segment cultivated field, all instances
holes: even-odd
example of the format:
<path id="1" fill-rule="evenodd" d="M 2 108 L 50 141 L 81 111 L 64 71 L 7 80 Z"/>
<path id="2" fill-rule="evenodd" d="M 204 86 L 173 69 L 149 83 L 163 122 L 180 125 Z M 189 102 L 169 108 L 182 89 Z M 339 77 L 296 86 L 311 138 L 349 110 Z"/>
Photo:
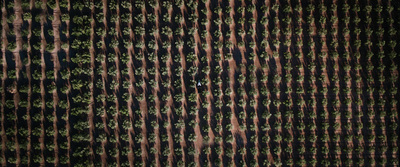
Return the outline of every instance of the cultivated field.
<path id="1" fill-rule="evenodd" d="M 400 52 L 400 2 L 396 0 L 151 0 L 1 0 L 1 49 L 0 166 L 65 166 L 76 167 L 99 166 L 106 167 L 123 166 L 193 167 L 214 166 L 250 167 L 263 166 L 399 166 L 399 112 L 398 99 Z"/>

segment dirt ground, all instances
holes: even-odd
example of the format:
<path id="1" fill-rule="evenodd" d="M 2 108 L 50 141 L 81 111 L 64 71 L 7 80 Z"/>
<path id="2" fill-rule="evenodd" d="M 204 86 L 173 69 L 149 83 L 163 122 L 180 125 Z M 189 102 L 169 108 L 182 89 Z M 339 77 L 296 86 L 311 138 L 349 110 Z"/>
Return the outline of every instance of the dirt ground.
<path id="1" fill-rule="evenodd" d="M 399 164 L 397 148 L 400 143 L 392 140 L 399 136 L 397 103 L 398 67 L 398 37 L 400 4 L 394 1 L 368 0 L 364 1 L 348 0 L 341 1 L 263 0 L 239 1 L 207 0 L 179 1 L 164 1 L 160 0 L 142 1 L 106 0 L 99 1 L 43 0 L 5 0 L 1 2 L 1 41 L 1 119 L 0 166 L 257 166 L 395 166 Z M 265 24 L 260 22 L 264 16 L 269 21 Z M 351 66 L 349 72 L 344 68 L 347 64 Z M 296 11 L 295 6 L 301 6 L 302 10 Z M 194 86 L 199 80 L 203 86 Z M 279 41 L 280 45 L 274 46 L 274 41 Z M 217 114 L 222 114 L 223 118 L 217 119 Z M 265 39 L 268 44 L 264 47 L 262 43 Z M 357 40 L 361 41 L 361 45 L 356 47 Z M 374 53 L 370 59 L 366 56 L 370 53 Z M 315 65 L 315 69 L 310 69 L 309 65 Z M 295 31 L 302 28 L 300 35 Z M 369 29 L 374 33 L 367 36 Z M 336 4 L 338 10 L 332 10 Z M 326 122 L 328 127 L 323 129 Z M 182 46 L 177 46 L 182 41 Z"/>

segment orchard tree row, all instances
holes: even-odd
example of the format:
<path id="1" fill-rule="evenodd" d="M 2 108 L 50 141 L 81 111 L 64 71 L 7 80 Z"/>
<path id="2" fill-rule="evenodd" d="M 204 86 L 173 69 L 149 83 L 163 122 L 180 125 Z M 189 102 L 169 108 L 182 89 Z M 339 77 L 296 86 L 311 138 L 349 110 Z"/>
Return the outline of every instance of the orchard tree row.
<path id="1" fill-rule="evenodd" d="M 315 1 L 252 0 L 232 1 L 200 0 L 149 1 L 133 0 L 80 1 L 76 0 L 17 0 L 1 2 L 2 13 L 1 28 L 2 33 L 1 72 L 1 142 L 0 162 L 3 166 L 215 166 L 399 166 L 398 137 L 398 101 L 399 23 L 400 3 L 392 0 L 365 0 Z"/>

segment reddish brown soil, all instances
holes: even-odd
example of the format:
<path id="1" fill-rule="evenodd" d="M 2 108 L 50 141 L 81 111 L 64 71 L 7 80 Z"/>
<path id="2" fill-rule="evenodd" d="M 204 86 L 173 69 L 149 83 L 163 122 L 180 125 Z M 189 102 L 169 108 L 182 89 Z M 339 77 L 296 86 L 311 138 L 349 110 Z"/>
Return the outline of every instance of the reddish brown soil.
<path id="1" fill-rule="evenodd" d="M 286 166 L 286 159 L 306 159 L 309 166 L 311 158 L 320 161 L 320 153 L 299 155 L 295 152 L 299 146 L 312 147 L 320 149 L 323 145 L 332 150 L 332 145 L 354 148 L 360 146 L 367 148 L 374 144 L 364 141 L 367 135 L 380 135 L 389 136 L 389 130 L 370 130 L 350 128 L 343 128 L 342 124 L 351 124 L 369 122 L 390 124 L 398 122 L 398 116 L 390 117 L 382 117 L 378 114 L 371 116 L 345 118 L 344 113 L 332 119 L 331 110 L 363 111 L 366 105 L 353 105 L 345 106 L 342 101 L 336 106 L 326 106 L 305 104 L 295 111 L 306 113 L 316 113 L 318 118 L 296 118 L 286 118 L 282 116 L 274 116 L 270 119 L 262 120 L 257 117 L 251 120 L 247 118 L 253 109 L 259 115 L 266 110 L 272 113 L 285 112 L 296 107 L 280 105 L 275 108 L 274 104 L 263 106 L 262 99 L 281 100 L 300 98 L 309 100 L 308 93 L 284 93 L 265 95 L 260 94 L 260 86 L 269 88 L 300 87 L 306 90 L 310 87 L 318 91 L 323 87 L 353 88 L 358 87 L 365 88 L 385 85 L 386 81 L 364 82 L 364 76 L 387 75 L 375 69 L 371 72 L 365 72 L 363 64 L 362 69 L 345 72 L 342 68 L 334 69 L 329 65 L 325 68 L 318 68 L 330 63 L 340 67 L 343 63 L 358 64 L 366 63 L 351 56 L 347 58 L 340 56 L 334 59 L 330 55 L 331 51 L 354 53 L 364 49 L 368 51 L 387 51 L 387 47 L 372 47 L 353 50 L 352 43 L 355 39 L 365 40 L 361 35 L 354 36 L 341 34 L 341 26 L 353 30 L 352 23 L 344 25 L 340 17 L 338 23 L 332 24 L 327 20 L 326 24 L 321 25 L 317 19 L 311 25 L 306 25 L 304 13 L 292 11 L 288 13 L 270 10 L 264 14 L 257 10 L 248 13 L 247 8 L 249 4 L 261 4 L 258 0 L 246 1 L 228 1 L 220 0 L 216 3 L 210 0 L 203 4 L 200 0 L 196 0 L 207 12 L 204 17 L 199 8 L 192 12 L 200 17 L 197 22 L 187 22 L 188 13 L 192 13 L 186 5 L 179 7 L 166 8 L 162 6 L 164 1 L 158 0 L 159 5 L 149 11 L 148 3 L 140 10 L 133 6 L 129 10 L 132 17 L 129 24 L 132 29 L 127 41 L 134 43 L 132 48 L 110 48 L 107 42 L 112 38 L 121 41 L 125 24 L 120 20 L 113 23 L 108 16 L 123 14 L 124 10 L 120 4 L 116 10 L 110 10 L 110 0 L 102 0 L 103 8 L 99 9 L 93 6 L 85 12 L 89 17 L 95 18 L 96 11 L 102 10 L 105 17 L 100 26 L 94 19 L 90 24 L 91 33 L 88 40 L 93 41 L 89 49 L 91 63 L 83 66 L 94 71 L 102 68 L 103 72 L 100 76 L 93 71 L 86 80 L 92 87 L 82 90 L 72 90 L 71 81 L 82 76 L 75 76 L 62 83 L 69 87 L 71 91 L 65 95 L 59 91 L 47 92 L 49 84 L 58 83 L 61 79 L 59 73 L 63 70 L 71 71 L 78 63 L 73 64 L 70 58 L 75 56 L 77 49 L 63 49 L 62 32 L 59 25 L 65 24 L 67 29 L 66 40 L 71 46 L 74 38 L 70 21 L 61 20 L 62 13 L 77 16 L 71 3 L 66 11 L 58 7 L 61 0 L 57 0 L 56 9 L 51 10 L 44 0 L 43 10 L 39 9 L 41 18 L 40 27 L 33 27 L 32 19 L 24 23 L 20 0 L 16 0 L 12 11 L 16 18 L 11 24 L 7 23 L 7 17 L 11 14 L 6 7 L 8 1 L 2 1 L 2 70 L 4 75 L 1 82 L 1 158 L 5 160 L 16 159 L 15 166 L 24 166 L 21 161 L 24 157 L 28 157 L 28 166 L 48 166 L 48 158 L 54 155 L 54 166 L 64 166 L 60 162 L 64 156 L 69 156 L 70 160 L 66 166 L 75 166 L 73 154 L 77 149 L 71 148 L 77 144 L 72 142 L 74 117 L 70 115 L 76 105 L 72 98 L 77 94 L 90 93 L 88 112 L 80 121 L 87 121 L 89 126 L 84 132 L 89 134 L 91 140 L 85 143 L 90 152 L 89 156 L 81 158 L 97 165 L 101 161 L 101 166 L 112 166 L 111 161 L 120 167 L 127 158 L 130 166 L 136 166 L 136 162 L 143 162 L 143 166 L 149 166 L 153 159 L 157 166 L 165 166 L 165 161 L 171 166 L 177 166 L 178 161 L 188 162 L 193 161 L 199 165 L 213 166 L 215 159 L 227 159 L 232 162 L 243 161 L 247 163 L 254 159 L 261 167 L 266 158 L 273 165 L 280 160 Z M 283 21 L 276 23 L 272 17 L 267 25 L 261 25 L 258 21 L 250 25 L 240 25 L 235 19 L 232 24 L 215 26 L 214 18 L 218 17 L 223 21 L 226 17 L 237 18 L 253 18 L 258 20 L 261 16 L 271 16 L 281 18 L 291 16 L 304 18 L 302 22 L 292 21 L 288 28 L 311 26 L 315 31 L 311 33 L 284 35 L 283 30 L 288 26 Z M 34 28 L 40 29 L 40 41 L 33 41 L 41 44 L 40 55 L 40 65 L 34 65 L 30 59 L 34 56 L 32 47 L 27 48 L 29 63 L 24 65 L 20 52 L 25 39 L 22 34 L 22 26 L 27 23 L 29 31 L 28 39 L 32 38 Z M 325 82 L 311 81 L 273 84 L 270 80 L 260 83 L 259 77 L 253 84 L 248 81 L 249 75 L 277 75 L 282 76 L 297 73 L 304 76 L 306 72 L 314 77 L 325 76 Z M 339 128 L 334 130 L 329 126 L 329 130 L 321 130 L 318 126 L 314 131 L 309 129 L 296 131 L 295 125 L 289 129 L 260 130 L 261 124 L 288 123 L 296 124 L 300 122 L 309 125 L 320 125 L 320 119 L 326 119 L 330 124 L 339 123 Z M 228 121 L 232 126 L 232 130 L 219 132 L 211 130 L 206 135 L 210 138 L 210 142 L 204 142 L 205 136 L 201 126 L 190 127 L 186 125 L 190 120 L 213 127 L 215 122 L 225 128 L 227 122 L 214 119 L 216 112 L 224 113 L 232 111 L 232 117 Z M 330 138 L 324 143 L 307 141 L 297 144 L 299 135 L 318 135 L 331 133 L 342 136 L 349 134 L 365 134 L 363 140 L 343 141 L 343 136 L 337 143 Z M 174 30 L 179 27 L 186 31 L 190 26 L 199 29 L 191 36 L 187 32 L 166 36 L 160 32 L 150 35 L 146 32 L 144 36 L 137 36 L 132 30 L 138 26 L 148 28 L 150 24 L 160 31 L 166 26 Z M 188 46 L 175 49 L 173 42 L 193 38 L 196 45 L 192 50 L 196 56 L 208 58 L 205 62 L 198 59 L 192 62 L 186 60 Z M 346 95 L 352 99 L 378 100 L 376 90 L 372 93 L 364 93 L 356 96 L 352 93 L 335 95 L 329 92 L 320 97 L 330 100 L 339 100 Z M 27 95 L 26 120 L 19 119 L 20 103 L 26 97 L 19 92 L 23 72 L 26 72 L 29 91 Z M 324 45 L 311 46 L 315 58 L 305 58 L 304 48 L 309 46 L 294 47 L 294 39 L 299 40 L 325 41 Z M 271 136 L 271 140 L 277 135 L 288 135 L 294 137 L 294 142 L 252 142 L 248 136 Z M 210 67 L 213 74 L 214 66 L 219 66 L 224 69 L 224 74 L 216 75 L 224 80 L 224 84 L 212 85 L 215 75 L 202 73 L 204 66 Z M 314 18 L 335 16 L 339 17 L 342 5 L 338 5 L 338 11 L 331 12 L 328 5 L 327 11 L 322 13 L 317 6 L 311 14 Z M 113 102 L 96 100 L 97 95 L 118 96 L 125 91 L 131 96 L 127 102 L 119 99 Z M 352 79 L 346 83 L 332 82 L 332 75 L 343 76 L 363 76 L 363 81 L 355 83 Z M 24 139 L 18 135 L 21 121 L 30 133 L 26 150 L 20 144 Z M 270 148 L 292 148 L 293 153 L 259 153 L 264 144 Z M 187 83 L 192 80 L 197 80 L 200 74 L 211 83 L 192 89 Z M 147 55 L 152 52 L 157 55 L 168 54 L 172 57 L 165 62 L 147 60 Z M 96 113 L 97 105 L 108 107 L 112 103 L 118 114 L 110 116 L 107 107 L 100 118 Z M 123 130 L 120 122 L 128 119 L 134 124 L 138 120 L 144 121 L 142 126 Z M 110 148 L 120 148 L 129 147 L 130 153 L 125 157 L 120 153 L 115 157 L 109 154 Z M 114 53 L 117 57 L 112 63 L 103 60 L 101 64 L 96 61 L 97 55 Z M 58 106 L 65 97 L 68 104 L 66 111 L 67 120 L 60 119 Z M 347 40 L 350 45 L 341 50 L 330 46 L 329 38 L 335 41 Z M 185 18 L 183 22 L 176 24 L 171 21 L 163 21 L 164 15 L 169 14 L 173 19 L 178 12 Z M 117 137 L 116 143 L 105 140 L 100 143 L 96 141 L 98 131 L 104 131 L 107 137 Z M 260 29 L 268 29 L 272 26 L 279 28 L 280 32 L 275 35 L 260 36 Z M 154 77 L 147 72 L 137 77 L 135 70 L 140 68 L 147 69 L 153 66 L 157 69 Z M 222 147 L 224 152 L 217 157 L 215 152 L 205 155 L 202 150 L 207 147 L 213 148 Z M 215 41 L 223 42 L 232 41 L 233 47 L 214 50 Z M 319 35 L 318 30 L 330 28 L 338 29 L 338 35 Z M 16 48 L 10 52 L 8 46 L 9 32 L 14 32 Z M 214 89 L 226 89 L 226 83 L 233 93 L 227 95 L 215 96 Z M 237 100 L 242 99 L 248 103 L 253 98 L 257 104 L 253 107 L 239 107 Z M 339 166 L 345 165 L 342 159 L 343 153 L 330 155 L 332 151 L 321 156 L 327 159 L 335 157 L 341 161 Z M 68 150 L 63 150 L 60 146 L 64 140 L 60 134 L 65 128 L 67 132 Z M 214 138 L 221 135 L 225 141 L 227 134 L 234 137 L 233 143 L 225 142 L 217 143 Z M 241 96 L 237 91 L 238 87 L 247 89 L 251 87 L 257 91 L 253 96 L 247 92 Z M 219 99 L 225 104 L 231 100 L 233 105 L 215 110 L 214 104 Z M 266 0 L 262 3 L 270 7 L 276 4 L 285 7 L 288 2 Z M 388 66 L 387 57 L 378 60 L 369 59 L 365 62 Z M 300 52 L 303 57 L 284 60 L 283 52 L 294 54 Z M 239 28 L 246 31 L 251 28 L 256 31 L 255 35 L 246 35 L 237 36 Z M 192 65 L 199 68 L 197 75 L 187 77 L 186 72 Z M 214 13 L 215 6 L 232 8 L 230 13 Z M 288 62 L 302 66 L 292 72 L 283 68 Z M 388 38 L 374 34 L 365 39 L 396 40 L 394 35 Z M 15 62 L 16 79 L 10 79 L 10 66 L 9 61 Z M 141 13 L 145 18 L 143 22 L 138 24 L 131 13 Z M 65 52 L 67 63 L 75 65 L 63 67 L 63 63 L 59 56 L 60 51 Z M 34 81 L 31 69 L 41 71 L 41 81 Z M 343 15 L 351 17 L 364 15 L 365 11 L 354 12 L 350 10 Z M 397 159 L 397 155 L 390 153 L 380 155 L 374 152 L 369 156 L 376 159 L 390 155 Z M 191 116 L 188 110 L 193 104 L 202 112 Z M 198 99 L 194 104 L 186 99 L 190 93 L 195 93 Z M 240 124 L 257 126 L 255 130 L 240 130 Z M 153 49 L 147 47 L 147 43 L 154 38 L 159 48 Z M 96 34 L 97 27 L 104 27 L 107 34 L 101 37 Z M 47 28 L 49 23 L 55 40 L 48 41 Z M 34 128 L 41 128 L 40 137 L 30 137 Z M 226 157 L 226 148 L 232 148 L 235 156 L 231 159 Z M 192 142 L 187 140 L 189 130 L 197 136 L 196 141 Z M 38 97 L 42 102 L 42 107 L 34 108 L 32 102 Z M 126 65 L 120 59 L 124 52 L 131 57 Z M 271 45 L 263 48 L 259 43 L 260 39 L 267 39 Z M 317 69 L 311 71 L 306 68 L 310 61 L 317 64 Z M 248 78 L 244 83 L 239 83 L 236 79 L 240 73 Z M 250 154 L 249 145 L 254 145 L 259 151 L 257 155 Z M 147 124 L 155 118 L 160 127 L 155 129 Z M 8 144 L 11 140 L 15 149 L 12 153 L 14 157 L 10 158 Z M 184 120 L 186 127 L 180 129 L 175 126 L 178 120 Z M 378 95 L 385 100 L 396 99 L 397 95 Z M 366 28 L 383 28 L 383 26 L 364 25 L 360 27 L 364 33 Z M 380 106 L 380 110 L 386 110 L 388 106 L 397 111 L 397 106 L 386 102 L 385 108 Z M 110 120 L 117 122 L 115 130 L 111 130 L 107 127 Z M 118 75 L 110 77 L 106 71 L 114 67 Z M 34 112 L 41 113 L 41 121 L 34 122 L 33 116 Z M 349 159 L 357 159 L 365 154 L 346 154 Z M 49 70 L 54 70 L 55 80 L 46 79 Z M 125 133 L 129 133 L 129 143 L 123 142 L 120 138 Z M 185 150 L 192 146 L 199 154 L 191 155 Z M 178 93 L 183 95 L 184 99 L 177 103 L 173 98 Z M 176 134 L 182 134 L 185 139 L 178 143 L 174 139 Z M 374 2 L 368 0 L 367 4 L 393 4 L 380 0 Z M 151 22 L 147 17 L 150 12 L 156 15 L 156 22 Z M 225 35 L 224 26 L 229 27 L 232 34 L 228 39 Z M 129 117 L 121 113 L 123 106 L 128 105 Z M 155 116 L 149 114 L 148 109 L 153 105 L 157 111 Z M 16 114 L 17 120 L 8 120 L 6 113 Z M 185 81 L 180 88 L 175 87 L 173 82 L 179 80 Z M 100 92 L 94 85 L 100 80 L 104 85 Z M 330 111 L 325 117 L 320 115 L 320 107 Z M 40 87 L 40 93 L 33 94 L 32 84 Z M 155 134 L 156 138 L 154 144 L 148 141 L 149 134 Z M 178 76 L 175 71 L 176 66 L 181 66 L 184 72 Z M 6 133 L 9 128 L 16 129 L 16 133 L 7 137 Z M 134 45 L 139 40 L 146 44 L 143 48 L 138 48 Z M 121 88 L 123 81 L 128 81 L 132 84 L 126 89 Z M 43 159 L 39 164 L 32 161 L 37 154 Z M 4 104 L 12 99 L 15 107 L 11 109 Z M 107 88 L 113 80 L 120 84 L 115 88 Z M 240 110 L 246 112 L 247 119 L 239 119 Z M 396 142 L 392 143 L 387 142 L 377 146 L 398 146 Z M 215 30 L 220 30 L 224 34 L 217 38 L 213 35 Z M 257 54 L 263 51 L 268 53 L 267 58 L 260 58 Z M 216 52 L 222 55 L 222 61 L 214 61 Z M 177 115 L 174 110 L 180 107 L 184 109 L 182 115 Z M 149 89 L 148 81 L 155 80 L 157 85 Z M 50 152 L 46 148 L 51 141 L 54 145 L 54 150 Z M 166 114 L 159 112 L 166 106 L 172 108 Z M 167 75 L 162 75 L 159 70 L 164 66 L 168 71 Z M 154 104 L 149 103 L 148 98 L 150 94 L 155 96 Z M 138 144 L 135 138 L 140 133 L 144 139 Z M 171 153 L 167 157 L 161 152 L 168 147 Z M 119 72 L 128 67 L 129 75 L 125 76 Z M 183 149 L 182 157 L 175 152 L 176 147 Z M 173 61 L 177 53 L 181 58 L 180 64 Z M 98 41 L 107 43 L 100 48 L 95 49 Z M 48 63 L 48 54 L 55 68 L 50 69 Z M 248 46 L 250 42 L 256 42 L 256 47 L 250 50 Z M 272 40 L 282 41 L 280 45 L 273 47 Z M 53 127 L 54 135 L 47 136 L 49 127 Z M 292 40 L 291 47 L 286 47 L 283 41 Z M 109 35 L 110 28 L 115 28 L 117 35 Z M 161 48 L 165 42 L 172 43 L 170 48 Z M 51 51 L 47 50 L 46 45 L 54 44 L 55 48 Z M 161 135 L 168 135 L 168 142 L 161 141 Z M 198 23 L 204 18 L 209 21 L 205 26 Z M 145 58 L 139 61 L 134 57 L 141 53 Z M 149 153 L 152 146 L 158 150 L 158 154 Z M 238 152 L 241 148 L 248 149 L 243 156 Z M 233 54 L 234 59 L 226 60 L 227 53 Z M 248 56 L 250 52 L 257 55 L 252 61 Z M 316 54 L 326 52 L 328 56 L 321 58 Z M 239 6 L 244 7 L 245 11 L 240 13 L 236 10 Z M 200 29 L 209 32 L 203 39 Z M 142 86 L 135 86 L 139 80 L 146 81 Z M 162 83 L 171 80 L 171 86 L 165 87 Z M 318 101 L 319 96 L 319 92 L 310 96 Z M 172 95 L 167 101 L 162 99 L 162 95 Z M 145 100 L 138 101 L 136 97 L 143 94 Z M 254 65 L 256 72 L 248 70 L 249 65 Z M 96 128 L 97 123 L 103 123 L 104 129 Z M 0 166 L 7 166 L 11 163 L 4 160 Z M 52 114 L 55 119 L 49 122 L 48 113 Z M 388 17 L 384 11 L 376 17 Z M 48 107 L 46 102 L 54 101 L 53 107 Z M 103 149 L 103 154 L 97 155 L 97 148 Z M 297 0 L 296 4 L 302 3 L 304 12 L 306 7 L 301 0 Z M 33 0 L 30 0 L 31 10 L 35 9 Z M 48 15 L 55 17 L 51 22 L 47 21 Z M 33 148 L 35 143 L 40 143 L 40 149 Z M 238 41 L 244 41 L 246 46 L 239 46 Z M 276 66 L 263 69 L 263 64 Z M 206 121 L 202 116 L 206 114 L 211 118 Z M 170 123 L 169 127 L 163 128 L 164 122 Z M 139 147 L 142 151 L 140 155 L 135 155 Z M 396 68 L 390 75 L 398 75 Z M 315 4 L 331 3 L 324 0 Z M 203 98 L 202 91 L 210 93 Z M 273 57 L 273 53 L 279 53 L 279 57 Z M 201 44 L 205 44 L 209 47 L 204 49 Z M 18 86 L 12 89 L 10 83 Z M 204 103 L 211 104 L 204 109 Z M 295 8 L 289 0 L 290 8 Z M 391 27 L 399 26 L 394 22 Z M 333 4 L 338 4 L 337 0 L 333 0 Z M 209 164 L 203 164 L 206 158 Z M 389 81 L 393 86 L 396 82 Z M 390 58 L 391 63 L 397 64 Z M 373 10 L 371 15 L 377 14 Z M 397 17 L 390 14 L 390 18 Z M 141 114 L 135 113 L 139 109 Z M 225 81 L 226 74 L 229 80 Z"/>

